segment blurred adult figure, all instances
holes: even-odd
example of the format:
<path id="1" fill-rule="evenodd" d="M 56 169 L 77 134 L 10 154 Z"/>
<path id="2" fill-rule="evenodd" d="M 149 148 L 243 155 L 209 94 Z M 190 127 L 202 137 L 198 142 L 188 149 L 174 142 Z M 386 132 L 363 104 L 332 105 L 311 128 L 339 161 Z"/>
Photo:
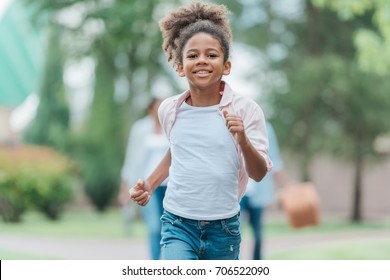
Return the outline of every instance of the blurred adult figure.
<path id="1" fill-rule="evenodd" d="M 148 106 L 148 115 L 134 123 L 129 135 L 125 160 L 121 172 L 122 182 L 118 200 L 125 208 L 129 207 L 129 187 L 135 185 L 138 179 L 147 177 L 153 171 L 164 156 L 169 148 L 169 144 L 165 136 L 162 131 L 158 118 L 157 112 L 162 100 L 153 97 Z M 148 231 L 149 244 L 150 248 L 151 259 L 156 260 L 160 258 L 161 223 L 160 218 L 163 212 L 163 207 L 162 202 L 165 194 L 168 178 L 157 188 L 147 205 L 143 207 L 137 206 L 140 210 L 142 217 Z"/>
<path id="2" fill-rule="evenodd" d="M 283 162 L 280 153 L 277 138 L 274 130 L 272 126 L 269 122 L 266 122 L 266 126 L 269 140 L 269 156 L 273 163 L 273 168 L 259 183 L 249 178 L 246 194 L 245 194 L 240 203 L 241 213 L 241 224 L 244 224 L 244 221 L 248 220 L 254 237 L 254 244 L 252 256 L 253 260 L 258 260 L 262 259 L 263 220 L 263 215 L 265 208 L 271 204 L 274 200 L 276 195 L 274 183 L 281 187 L 286 186 L 288 182 L 283 170 Z"/>

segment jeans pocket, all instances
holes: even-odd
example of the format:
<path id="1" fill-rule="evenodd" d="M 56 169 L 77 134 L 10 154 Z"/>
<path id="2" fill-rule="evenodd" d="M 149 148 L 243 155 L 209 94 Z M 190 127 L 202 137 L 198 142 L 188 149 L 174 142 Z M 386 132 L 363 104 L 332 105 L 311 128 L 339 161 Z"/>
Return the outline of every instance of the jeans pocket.
<path id="1" fill-rule="evenodd" d="M 178 217 L 175 215 L 168 212 L 164 210 L 162 215 L 160 219 L 162 223 L 169 223 L 173 225 L 180 221 Z"/>
<path id="2" fill-rule="evenodd" d="M 239 236 L 240 234 L 240 222 L 238 217 L 235 219 L 223 220 L 222 223 L 224 229 L 229 235 L 234 236 Z"/>

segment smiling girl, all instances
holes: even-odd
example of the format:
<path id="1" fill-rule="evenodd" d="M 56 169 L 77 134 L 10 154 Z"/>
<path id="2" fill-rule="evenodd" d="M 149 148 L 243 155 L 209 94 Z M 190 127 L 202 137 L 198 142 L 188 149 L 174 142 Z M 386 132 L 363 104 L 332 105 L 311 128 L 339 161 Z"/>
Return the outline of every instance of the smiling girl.
<path id="1" fill-rule="evenodd" d="M 239 203 L 245 191 L 248 175 L 256 181 L 260 181 L 271 168 L 272 164 L 267 154 L 268 144 L 264 115 L 260 107 L 252 100 L 235 93 L 221 78 L 225 75 L 229 75 L 231 68 L 229 55 L 232 38 L 231 31 L 227 17 L 228 10 L 225 6 L 196 2 L 173 11 L 159 22 L 163 35 L 163 49 L 180 76 L 187 78 L 189 89 L 183 93 L 164 100 L 159 109 L 159 119 L 170 144 L 170 149 L 153 173 L 145 180 L 139 180 L 135 186 L 130 189 L 130 198 L 140 205 L 146 205 L 154 191 L 169 174 L 169 180 L 164 202 L 164 212 L 161 218 L 162 224 L 162 238 L 161 242 L 163 259 L 218 259 L 238 259 L 241 239 L 239 221 Z"/>

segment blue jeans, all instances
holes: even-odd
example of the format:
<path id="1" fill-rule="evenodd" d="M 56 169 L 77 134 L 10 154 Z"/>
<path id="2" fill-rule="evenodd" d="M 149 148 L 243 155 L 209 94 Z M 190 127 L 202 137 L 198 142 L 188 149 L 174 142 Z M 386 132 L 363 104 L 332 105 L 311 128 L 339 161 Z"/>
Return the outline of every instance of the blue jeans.
<path id="1" fill-rule="evenodd" d="M 254 237 L 253 260 L 262 260 L 262 230 L 263 226 L 262 225 L 263 207 L 256 207 L 251 205 L 248 200 L 248 197 L 244 196 L 240 203 L 240 210 L 242 214 L 243 219 L 248 213 L 249 217 L 249 223 L 253 233 Z"/>
<path id="2" fill-rule="evenodd" d="M 163 200 L 166 190 L 166 186 L 159 186 L 152 195 L 150 200 L 146 206 L 140 207 L 142 216 L 147 229 L 149 241 L 149 245 L 151 257 L 151 259 L 156 260 L 160 259 L 160 251 L 161 229 L 161 223 L 160 219 L 162 215 L 163 211 Z"/>
<path id="3" fill-rule="evenodd" d="M 165 210 L 161 218 L 162 224 L 162 233 L 161 245 L 162 259 L 167 260 L 234 260 L 238 259 L 241 240 L 239 214 L 227 219 L 216 220 L 212 221 L 202 221 L 183 218 Z"/>

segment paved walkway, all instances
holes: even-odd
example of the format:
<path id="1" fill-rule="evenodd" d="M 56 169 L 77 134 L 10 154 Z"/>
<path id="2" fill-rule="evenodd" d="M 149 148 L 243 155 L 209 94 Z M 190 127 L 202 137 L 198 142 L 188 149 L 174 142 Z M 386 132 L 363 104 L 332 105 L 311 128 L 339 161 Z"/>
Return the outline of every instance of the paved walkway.
<path id="1" fill-rule="evenodd" d="M 11 234 L 0 234 L 0 250 L 15 251 L 42 257 L 58 259 L 79 260 L 135 260 L 148 259 L 148 248 L 146 240 L 124 239 L 100 239 L 92 238 L 84 239 L 41 237 L 35 237 Z M 336 244 L 334 242 L 342 242 L 355 240 L 380 239 L 390 241 L 390 231 L 366 231 L 362 232 L 342 233 L 302 234 L 265 238 L 264 251 L 265 256 L 291 249 L 302 248 L 307 246 L 318 245 Z M 241 255 L 241 259 L 250 259 L 252 242 L 248 240 L 242 241 Z"/>

